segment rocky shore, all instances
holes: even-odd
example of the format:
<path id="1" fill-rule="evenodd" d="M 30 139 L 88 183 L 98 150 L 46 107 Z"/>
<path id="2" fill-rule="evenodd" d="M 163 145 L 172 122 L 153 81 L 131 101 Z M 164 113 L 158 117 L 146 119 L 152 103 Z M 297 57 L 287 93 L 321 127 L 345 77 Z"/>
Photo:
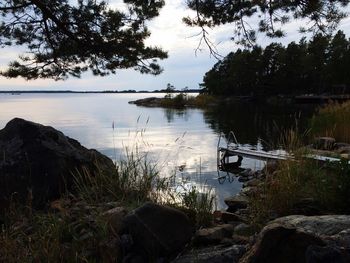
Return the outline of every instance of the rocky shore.
<path id="1" fill-rule="evenodd" d="M 91 204 L 72 195 L 63 195 L 63 185 L 73 194 L 72 171 L 94 173 L 101 169 L 108 173 L 116 168 L 111 160 L 94 150 L 88 150 L 79 143 L 53 128 L 20 119 L 12 119 L 0 133 L 0 147 L 1 151 L 0 166 L 1 214 L 7 213 L 13 193 L 17 193 L 23 202 L 28 202 L 28 194 L 35 205 L 31 213 L 46 213 L 55 215 L 59 222 L 64 222 L 64 227 L 71 226 L 79 238 L 75 237 L 81 246 L 87 246 L 88 255 L 101 262 L 175 262 L 180 263 L 199 262 L 204 263 L 227 262 L 253 263 L 262 262 L 304 262 L 308 263 L 333 262 L 350 262 L 350 215 L 323 215 L 320 211 L 311 209 L 310 202 L 304 200 L 299 209 L 295 208 L 295 215 L 283 216 L 271 213 L 270 221 L 260 228 L 252 221 L 250 196 L 258 194 L 258 188 L 269 177 L 273 175 L 277 165 L 271 163 L 262 171 L 255 172 L 248 170 L 240 173 L 240 181 L 245 183 L 242 191 L 237 195 L 226 199 L 227 209 L 223 211 L 214 211 L 212 215 L 212 225 L 208 227 L 196 228 L 191 219 L 191 212 L 183 208 L 149 202 L 135 208 L 116 201 Z M 21 234 L 21 240 L 36 235 L 30 217 L 20 216 L 9 228 Z M 329 150 L 336 145 L 332 140 L 323 138 L 316 145 L 319 150 Z M 9 254 L 5 252 L 6 237 L 1 235 L 0 260 L 4 262 L 8 261 Z M 61 242 L 65 244 L 61 255 L 72 253 L 69 243 L 74 241 L 65 237 L 60 240 L 53 240 L 49 242 Z M 104 237 L 97 242 L 98 230 L 102 225 Z M 15 255 L 17 259 L 21 257 L 20 249 Z"/>

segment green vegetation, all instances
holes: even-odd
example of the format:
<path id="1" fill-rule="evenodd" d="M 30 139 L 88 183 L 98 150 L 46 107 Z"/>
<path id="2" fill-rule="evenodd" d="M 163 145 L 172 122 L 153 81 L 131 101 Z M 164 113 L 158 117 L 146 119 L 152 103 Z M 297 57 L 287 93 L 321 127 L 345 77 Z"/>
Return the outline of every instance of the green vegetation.
<path id="1" fill-rule="evenodd" d="M 255 45 L 252 49 L 238 50 L 227 55 L 223 60 L 216 63 L 212 69 L 205 74 L 204 80 L 203 84 L 206 92 L 212 95 L 262 95 L 266 96 L 273 95 L 288 94 L 333 93 L 350 93 L 350 77 L 346 69 L 350 67 L 350 40 L 348 40 L 342 31 L 339 31 L 333 38 L 319 34 L 314 36 L 309 42 L 304 38 L 298 43 L 292 42 L 286 47 L 274 42 L 264 49 Z"/>
<path id="2" fill-rule="evenodd" d="M 75 176 L 75 184 L 79 197 L 90 204 L 94 204 L 104 202 L 117 201 L 128 206 L 136 207 L 148 201 L 158 202 L 160 191 L 168 190 L 170 179 L 168 178 L 161 178 L 158 170 L 156 164 L 152 164 L 148 159 L 146 154 L 138 153 L 136 149 L 135 152 L 127 152 L 126 158 L 118 163 L 115 171 L 110 174 L 106 174 L 100 173 L 92 175 L 87 172 Z"/>
<path id="3" fill-rule="evenodd" d="M 160 107 L 169 108 L 176 108 L 193 107 L 202 108 L 207 107 L 217 102 L 217 98 L 214 98 L 213 96 L 206 94 L 200 94 L 196 96 L 191 96 L 185 93 L 180 92 L 179 94 L 174 95 L 170 93 L 165 96 L 164 98 L 160 99 L 158 103 Z"/>
<path id="4" fill-rule="evenodd" d="M 259 189 L 251 198 L 252 216 L 255 223 L 263 224 L 270 218 L 277 215 L 281 216 L 308 212 L 329 214 L 336 213 L 334 214 L 350 213 L 349 206 L 350 208 L 350 166 L 347 160 L 337 163 L 327 163 L 323 165 L 314 161 L 300 158 L 301 159 L 280 162 L 276 171 L 272 174 L 268 175 L 264 183 Z"/>
<path id="5" fill-rule="evenodd" d="M 95 262 L 99 260 L 109 262 L 116 257 L 116 249 L 109 246 L 108 242 L 112 240 L 113 233 L 107 231 L 107 223 L 100 213 L 103 210 L 96 207 L 90 208 L 84 203 L 76 203 L 73 207 L 69 207 L 68 201 L 63 208 L 66 213 L 50 213 L 46 214 L 37 212 L 31 216 L 24 217 L 20 209 L 16 209 L 8 223 L 2 226 L 2 230 L 0 236 L 0 260 L 3 262 L 15 263 L 16 262 Z"/>
<path id="6" fill-rule="evenodd" d="M 349 124 L 350 116 L 350 102 L 340 104 L 338 103 L 331 103 L 319 109 L 318 114 L 313 117 L 310 124 L 312 134 L 316 136 L 326 136 L 335 137 L 336 141 L 341 142 L 350 143 L 350 122 Z"/>
<path id="7" fill-rule="evenodd" d="M 190 190 L 186 191 L 182 194 L 180 206 L 186 208 L 191 214 L 195 223 L 197 228 L 206 227 L 213 225 L 213 217 L 212 213 L 215 206 L 215 197 L 210 190 L 199 191 L 193 186 Z"/>

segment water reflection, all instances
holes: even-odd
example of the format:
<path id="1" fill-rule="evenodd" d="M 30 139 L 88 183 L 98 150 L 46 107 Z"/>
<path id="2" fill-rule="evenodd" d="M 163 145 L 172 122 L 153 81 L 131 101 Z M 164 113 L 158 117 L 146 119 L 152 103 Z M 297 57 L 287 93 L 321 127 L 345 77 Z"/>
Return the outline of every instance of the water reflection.
<path id="1" fill-rule="evenodd" d="M 204 120 L 209 126 L 214 131 L 218 134 L 223 133 L 227 136 L 230 131 L 234 131 L 238 139 L 239 143 L 255 146 L 262 145 L 263 150 L 268 150 L 276 144 L 282 132 L 288 129 L 297 128 L 301 131 L 306 130 L 308 119 L 312 116 L 316 109 L 316 105 L 300 105 L 292 103 L 287 104 L 281 103 L 270 104 L 265 102 L 244 102 L 236 101 L 223 103 L 203 110 Z M 175 111 L 177 110 L 166 109 L 169 123 L 175 114 L 187 120 L 188 110 Z"/>
<path id="2" fill-rule="evenodd" d="M 179 109 L 165 108 L 164 111 L 164 115 L 167 120 L 168 123 L 174 122 L 175 118 L 181 118 L 185 121 L 188 121 L 190 117 L 190 110 L 186 109 Z"/>
<path id="3" fill-rule="evenodd" d="M 217 195 L 218 207 L 224 207 L 223 199 L 238 192 L 242 186 L 235 177 L 226 177 L 226 180 L 219 180 L 225 173 L 217 171 L 217 150 L 218 135 L 222 132 L 228 134 L 229 130 L 234 130 L 242 147 L 255 148 L 260 149 L 267 146 L 258 138 L 268 140 L 277 136 L 276 130 L 291 126 L 295 118 L 301 111 L 301 123 L 311 114 L 312 110 L 283 105 L 275 106 L 254 103 L 229 103 L 203 110 L 195 109 L 178 110 L 157 108 L 146 108 L 128 104 L 129 101 L 145 97 L 145 94 L 23 94 L 19 96 L 15 96 L 0 94 L 0 129 L 10 120 L 15 117 L 20 117 L 54 127 L 69 136 L 78 140 L 85 146 L 89 148 L 95 148 L 114 160 L 118 160 L 123 155 L 126 146 L 132 148 L 137 145 L 141 147 L 144 152 L 149 152 L 149 157 L 156 161 L 163 174 L 168 175 L 177 170 L 177 181 L 188 182 L 193 186 L 210 188 Z M 242 168 L 261 169 L 263 162 L 245 158 L 242 162 Z M 112 123 L 116 125 L 112 130 Z M 177 169 L 183 167 L 182 172 Z M 161 97 L 165 94 L 156 94 Z"/>

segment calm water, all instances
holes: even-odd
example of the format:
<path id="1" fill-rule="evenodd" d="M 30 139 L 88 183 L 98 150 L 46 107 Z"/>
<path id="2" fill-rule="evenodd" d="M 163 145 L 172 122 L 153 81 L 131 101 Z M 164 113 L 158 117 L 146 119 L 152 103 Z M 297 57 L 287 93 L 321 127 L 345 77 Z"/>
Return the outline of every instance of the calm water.
<path id="1" fill-rule="evenodd" d="M 228 103 L 208 110 L 190 109 L 181 111 L 158 108 L 146 108 L 128 104 L 128 101 L 155 95 L 147 94 L 24 94 L 18 95 L 0 94 L 0 129 L 4 127 L 9 120 L 18 117 L 52 126 L 68 136 L 79 140 L 81 144 L 88 148 L 94 148 L 105 154 L 114 160 L 120 159 L 126 147 L 133 147 L 137 145 L 144 150 L 149 151 L 157 161 L 162 173 L 166 175 L 177 170 L 177 179 L 184 181 L 199 188 L 211 187 L 217 196 L 218 208 L 224 207 L 223 199 L 238 192 L 242 186 L 236 179 L 219 182 L 216 161 L 216 150 L 219 133 L 234 130 L 240 143 L 245 147 L 252 148 L 267 149 L 270 144 L 271 138 L 276 138 L 283 128 L 291 127 L 295 122 L 295 118 L 301 118 L 301 125 L 305 124 L 305 119 L 313 114 L 311 109 L 301 107 L 271 106 L 254 103 Z M 264 166 L 262 162 L 244 158 L 242 168 L 260 169 Z M 178 171 L 179 166 L 186 167 L 182 172 Z M 155 94 L 161 97 L 165 94 Z"/>

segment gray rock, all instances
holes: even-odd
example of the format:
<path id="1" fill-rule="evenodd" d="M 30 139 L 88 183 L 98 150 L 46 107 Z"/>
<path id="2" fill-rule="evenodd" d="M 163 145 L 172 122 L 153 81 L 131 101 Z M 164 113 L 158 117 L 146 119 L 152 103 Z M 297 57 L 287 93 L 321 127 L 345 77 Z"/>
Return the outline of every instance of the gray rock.
<path id="1" fill-rule="evenodd" d="M 258 188 L 256 187 L 250 186 L 248 187 L 248 186 L 246 187 L 241 189 L 240 194 L 240 195 L 245 196 L 249 196 L 247 197 L 257 194 L 258 190 Z"/>
<path id="2" fill-rule="evenodd" d="M 350 147 L 350 144 L 347 143 L 337 142 L 334 144 L 334 149 L 337 150 L 338 150 L 344 147 L 344 148 L 349 147 Z"/>
<path id="3" fill-rule="evenodd" d="M 260 183 L 261 185 L 262 181 L 258 179 L 254 179 L 250 180 L 245 183 L 244 183 L 243 187 L 245 188 L 246 187 L 257 187 Z"/>
<path id="4" fill-rule="evenodd" d="M 234 212 L 239 209 L 246 208 L 248 205 L 248 199 L 246 196 L 240 195 L 236 195 L 236 196 L 225 198 L 224 202 L 228 207 L 228 211 L 230 212 Z"/>
<path id="5" fill-rule="evenodd" d="M 214 246 L 192 250 L 182 255 L 172 262 L 175 263 L 221 263 L 225 262 L 236 263 L 246 250 L 246 247 L 242 245 L 232 245 L 228 246 L 224 245 L 220 245 L 218 246 Z"/>
<path id="6" fill-rule="evenodd" d="M 291 228 L 295 228 L 302 231 L 314 234 L 318 236 L 329 236 L 336 235 L 345 230 L 350 228 L 350 215 L 334 215 L 312 216 L 308 216 L 292 215 L 290 216 L 282 217 L 275 220 L 271 222 L 271 224 L 275 223 Z"/>
<path id="7" fill-rule="evenodd" d="M 306 263 L 332 263 L 330 262 L 339 263 L 346 263 L 350 262 L 350 254 L 348 250 L 339 247 L 331 246 L 320 246 L 312 245 L 307 248 L 307 249 L 305 257 L 306 257 Z"/>
<path id="8" fill-rule="evenodd" d="M 195 234 L 193 241 L 194 244 L 198 245 L 219 244 L 224 238 L 231 237 L 234 231 L 234 229 L 233 225 L 229 224 L 223 224 L 225 225 L 220 225 L 213 227 L 209 228 L 205 228 L 198 230 Z"/>
<path id="9" fill-rule="evenodd" d="M 276 262 L 306 262 L 310 263 L 321 262 L 350 262 L 342 260 L 348 260 L 350 233 L 350 215 L 305 216 L 293 215 L 279 218 L 270 222 L 260 233 L 256 243 L 246 255 L 242 258 L 241 263 Z M 338 258 L 340 261 L 329 261 L 330 257 Z"/>
<path id="10" fill-rule="evenodd" d="M 242 223 L 235 226 L 234 231 L 235 235 L 248 236 L 250 236 L 254 234 L 255 233 L 255 229 L 254 227 L 250 225 L 245 223 Z"/>
<path id="11" fill-rule="evenodd" d="M 71 190 L 73 178 L 72 174 L 82 173 L 83 169 L 92 175 L 99 171 L 103 173 L 110 173 L 115 170 L 115 166 L 110 159 L 95 150 L 89 150 L 84 147 L 77 141 L 66 136 L 61 132 L 53 128 L 21 119 L 15 118 L 8 123 L 0 132 L 0 147 L 1 151 L 0 162 L 0 198 L 4 203 L 12 193 L 16 192 L 22 201 L 26 199 L 29 191 L 33 198 L 33 202 L 34 206 L 41 206 L 48 200 L 52 200 L 58 198 L 66 189 Z"/>
<path id="12" fill-rule="evenodd" d="M 245 221 L 241 216 L 234 213 L 228 212 L 222 212 L 221 216 L 221 220 L 226 223 L 237 222 L 243 222 Z"/>
<path id="13" fill-rule="evenodd" d="M 151 107 L 159 107 L 161 104 L 161 100 L 162 102 L 163 98 L 151 97 L 147 98 L 145 98 L 134 101 L 130 101 L 127 103 L 132 104 L 134 104 L 138 106 Z"/>
<path id="14" fill-rule="evenodd" d="M 249 177 L 240 176 L 238 179 L 238 181 L 242 183 L 246 182 L 250 180 Z"/>
<path id="15" fill-rule="evenodd" d="M 345 248 L 350 249 L 350 229 L 347 229 L 342 231 L 337 234 L 333 235 L 329 237 L 329 240 L 333 241 L 337 246 L 340 246 Z"/>
<path id="16" fill-rule="evenodd" d="M 128 211 L 127 210 L 125 207 L 117 207 L 107 211 L 103 214 L 107 223 L 108 228 L 111 233 L 116 235 L 121 229 L 123 225 L 123 220 L 125 216 L 126 216 Z"/>
<path id="17" fill-rule="evenodd" d="M 264 228 L 260 234 L 257 242 L 244 256 L 240 261 L 240 263 L 263 263 L 267 262 L 272 263 L 278 263 L 282 262 L 286 263 L 305 262 L 305 255 L 307 250 L 310 245 L 324 245 L 324 242 L 319 238 L 311 234 L 300 232 L 295 229 L 286 227 L 276 224 L 270 224 Z"/>
<path id="18" fill-rule="evenodd" d="M 243 177 L 249 177 L 254 176 L 254 171 L 253 171 L 250 169 L 246 169 L 238 174 L 240 175 L 238 176 Z"/>
<path id="19" fill-rule="evenodd" d="M 318 137 L 314 139 L 314 144 L 313 144 L 315 149 L 326 150 L 332 150 L 334 147 L 336 140 L 334 138 L 330 137 Z"/>
<path id="20" fill-rule="evenodd" d="M 342 147 L 336 150 L 338 152 L 336 153 L 343 154 L 350 154 L 350 146 L 346 146 L 348 147 Z"/>
<path id="21" fill-rule="evenodd" d="M 133 241 L 133 245 L 130 251 L 126 251 L 124 255 L 125 259 L 130 254 L 134 254 L 141 255 L 145 262 L 162 257 L 170 257 L 176 254 L 184 248 L 186 244 L 190 241 L 193 234 L 193 229 L 187 216 L 182 212 L 172 208 L 151 203 L 147 203 L 144 205 L 136 209 L 124 218 L 123 223 L 123 227 L 119 234 L 123 235 L 127 234 L 131 236 Z"/>

